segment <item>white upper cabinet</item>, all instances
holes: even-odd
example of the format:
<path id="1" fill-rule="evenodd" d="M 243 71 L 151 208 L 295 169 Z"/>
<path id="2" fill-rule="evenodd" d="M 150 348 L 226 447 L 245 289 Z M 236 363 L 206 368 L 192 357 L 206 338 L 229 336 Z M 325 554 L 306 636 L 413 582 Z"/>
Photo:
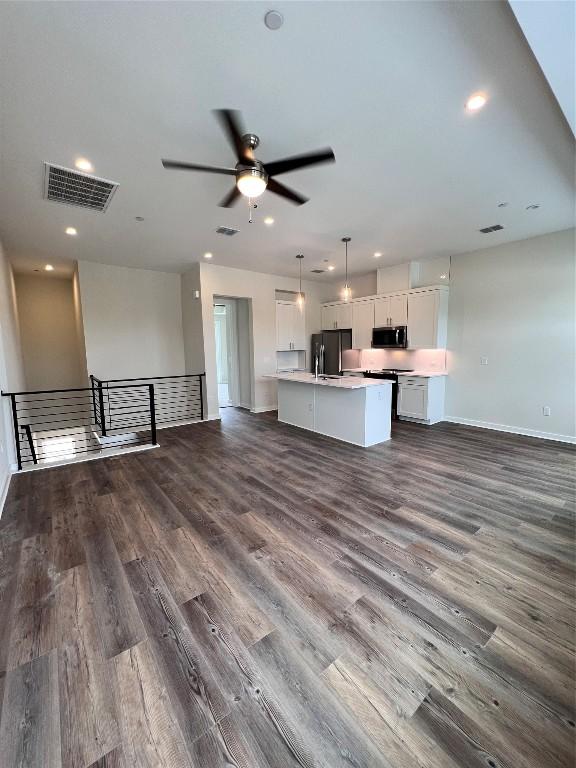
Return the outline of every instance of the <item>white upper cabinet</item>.
<path id="1" fill-rule="evenodd" d="M 375 300 L 375 327 L 383 327 L 407 325 L 407 313 L 408 299 L 407 295 L 400 295 L 396 296 L 379 298 Z"/>
<path id="2" fill-rule="evenodd" d="M 407 325 L 408 309 L 408 295 L 399 295 L 390 297 L 390 308 L 389 308 L 391 323 L 392 326 L 403 326 Z"/>
<path id="3" fill-rule="evenodd" d="M 337 318 L 338 312 L 338 307 L 334 305 L 330 306 L 323 306 L 321 309 L 321 320 L 322 330 L 332 330 L 336 329 Z"/>
<path id="4" fill-rule="evenodd" d="M 371 348 L 372 338 L 372 329 L 374 328 L 375 308 L 373 300 L 365 302 L 359 302 L 351 304 L 352 310 L 352 347 L 355 349 L 367 349 Z"/>
<path id="5" fill-rule="evenodd" d="M 305 321 L 304 310 L 300 308 L 296 303 L 289 302 L 276 301 L 276 327 L 277 351 L 303 350 L 307 349 L 305 329 Z"/>
<path id="6" fill-rule="evenodd" d="M 436 290 L 432 291 L 408 294 L 408 349 L 422 349 L 445 348 L 447 339 L 448 296 L 446 291 Z"/>
<path id="7" fill-rule="evenodd" d="M 347 303 L 332 305 L 322 307 L 322 330 L 335 330 L 348 329 L 352 328 L 352 305 Z"/>

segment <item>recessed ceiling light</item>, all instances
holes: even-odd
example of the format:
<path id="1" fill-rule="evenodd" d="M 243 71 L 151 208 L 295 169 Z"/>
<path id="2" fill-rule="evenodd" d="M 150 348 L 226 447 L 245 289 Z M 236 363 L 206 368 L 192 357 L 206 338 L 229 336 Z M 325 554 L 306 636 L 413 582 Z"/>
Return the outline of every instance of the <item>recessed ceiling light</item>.
<path id="1" fill-rule="evenodd" d="M 532 204 L 527 206 L 526 205 L 526 210 L 534 210 L 539 209 L 540 205 L 538 204 Z"/>
<path id="2" fill-rule="evenodd" d="M 77 231 L 76 228 L 72 227 L 67 227 L 65 231 L 66 234 L 71 236 L 75 236 L 77 235 Z"/>
<path id="3" fill-rule="evenodd" d="M 374 255 L 375 258 L 380 258 L 382 256 L 382 252 L 375 252 Z"/>
<path id="4" fill-rule="evenodd" d="M 264 220 L 264 224 L 268 226 L 270 226 L 274 224 L 274 218 L 270 217 L 266 217 Z"/>
<path id="5" fill-rule="evenodd" d="M 445 274 L 441 274 L 440 277 L 440 279 L 444 280 L 447 279 L 447 275 Z"/>
<path id="6" fill-rule="evenodd" d="M 275 10 L 271 10 L 266 13 L 264 19 L 265 26 L 269 29 L 274 31 L 279 29 L 283 24 L 283 17 L 281 13 Z"/>
<path id="7" fill-rule="evenodd" d="M 75 165 L 77 169 L 86 172 L 93 172 L 93 166 L 91 162 L 85 158 L 81 157 L 75 161 Z"/>
<path id="8" fill-rule="evenodd" d="M 135 219 L 136 221 L 140 222 L 144 221 L 144 217 L 140 216 L 136 216 Z"/>
<path id="9" fill-rule="evenodd" d="M 207 259 L 212 259 L 213 255 L 211 252 L 207 252 L 205 253 L 204 254 L 204 258 Z"/>
<path id="10" fill-rule="evenodd" d="M 480 109 L 485 105 L 487 101 L 487 97 L 484 93 L 480 92 L 476 92 L 470 96 L 466 103 L 466 109 L 469 111 L 476 111 Z"/>
<path id="11" fill-rule="evenodd" d="M 54 269 L 54 267 L 50 264 L 46 264 L 44 268 L 46 272 L 47 271 L 53 271 Z"/>
<path id="12" fill-rule="evenodd" d="M 335 270 L 335 266 L 331 265 L 327 267 L 329 271 L 333 271 Z"/>

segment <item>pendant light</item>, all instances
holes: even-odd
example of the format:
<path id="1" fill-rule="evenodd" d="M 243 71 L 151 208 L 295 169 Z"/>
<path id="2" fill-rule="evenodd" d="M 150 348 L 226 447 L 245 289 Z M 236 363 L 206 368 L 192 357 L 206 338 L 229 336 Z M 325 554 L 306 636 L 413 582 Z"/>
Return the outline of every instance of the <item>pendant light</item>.
<path id="1" fill-rule="evenodd" d="M 342 297 L 345 302 L 349 301 L 351 297 L 351 291 L 350 287 L 348 283 L 348 243 L 352 240 L 349 236 L 341 238 L 345 245 L 345 285 L 342 292 Z"/>
<path id="2" fill-rule="evenodd" d="M 304 296 L 302 292 L 302 261 L 305 255 L 301 254 L 297 254 L 296 258 L 299 262 L 299 291 L 297 299 L 297 303 L 301 311 L 304 306 Z"/>

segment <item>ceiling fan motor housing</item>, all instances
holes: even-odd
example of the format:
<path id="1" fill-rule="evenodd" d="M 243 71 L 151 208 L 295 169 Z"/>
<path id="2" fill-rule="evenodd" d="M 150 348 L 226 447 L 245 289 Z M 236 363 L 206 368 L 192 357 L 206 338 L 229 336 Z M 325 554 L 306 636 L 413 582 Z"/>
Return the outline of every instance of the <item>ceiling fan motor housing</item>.
<path id="1" fill-rule="evenodd" d="M 242 136 L 242 141 L 245 146 L 252 150 L 256 149 L 260 145 L 260 140 L 258 136 L 251 133 L 247 133 Z"/>

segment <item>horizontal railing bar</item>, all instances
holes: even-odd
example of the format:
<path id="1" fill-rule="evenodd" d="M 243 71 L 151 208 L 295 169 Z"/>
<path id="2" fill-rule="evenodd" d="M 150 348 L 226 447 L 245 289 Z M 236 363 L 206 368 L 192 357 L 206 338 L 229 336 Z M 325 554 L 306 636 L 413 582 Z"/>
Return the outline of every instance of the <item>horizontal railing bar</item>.
<path id="1" fill-rule="evenodd" d="M 61 392 L 83 392 L 92 393 L 92 387 L 84 387 L 82 388 L 71 388 L 47 390 L 30 391 L 10 392 L 1 391 L 2 396 L 18 396 L 42 394 L 55 394 Z M 112 390 L 129 389 L 140 387 L 147 387 L 147 384 L 139 384 L 117 385 L 116 384 L 107 388 Z"/>
<path id="2" fill-rule="evenodd" d="M 150 377 L 126 378 L 127 379 L 113 379 L 103 380 L 103 383 L 129 382 L 140 381 L 158 381 L 170 379 L 184 378 L 205 377 L 205 372 L 201 373 L 189 374 L 166 376 Z"/>

